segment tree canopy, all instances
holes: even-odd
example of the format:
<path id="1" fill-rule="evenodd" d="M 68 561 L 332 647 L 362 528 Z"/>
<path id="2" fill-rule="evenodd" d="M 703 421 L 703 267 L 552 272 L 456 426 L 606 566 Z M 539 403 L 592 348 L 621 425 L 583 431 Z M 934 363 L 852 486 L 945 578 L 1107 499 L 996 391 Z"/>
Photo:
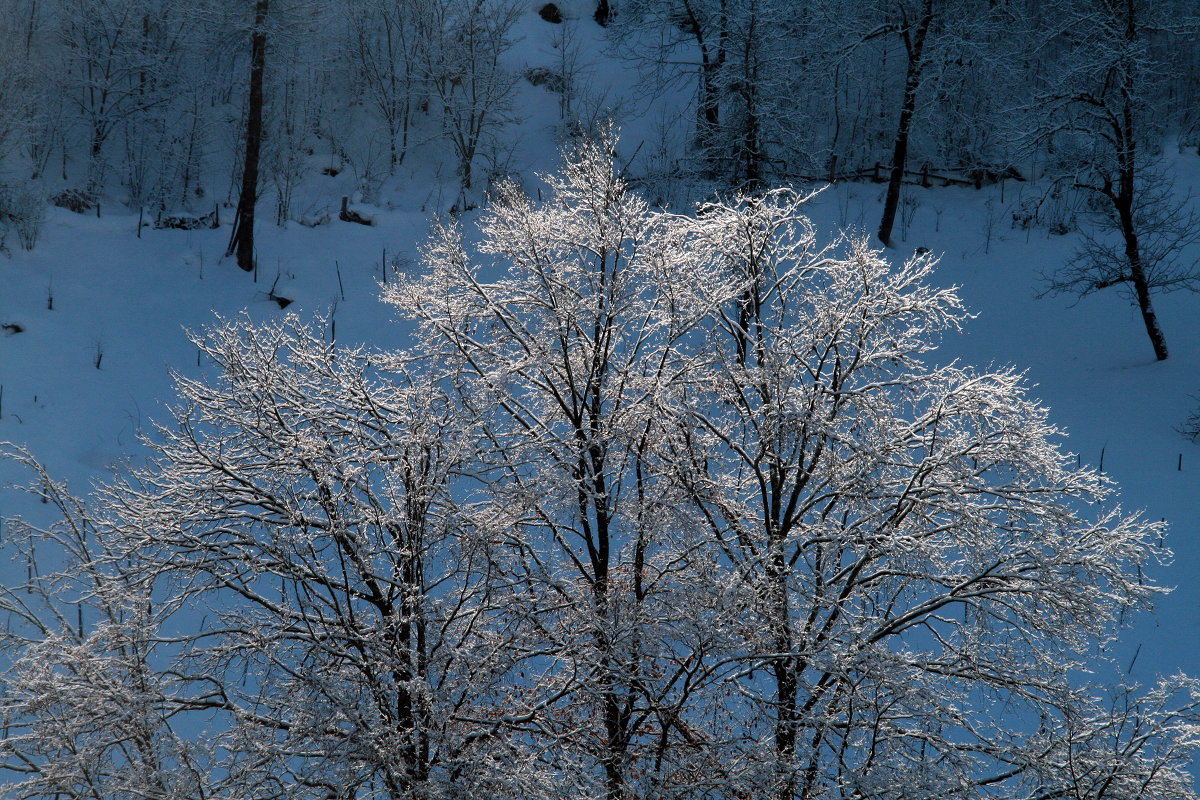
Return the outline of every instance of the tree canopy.
<path id="1" fill-rule="evenodd" d="M 1197 738 L 1200 685 L 1180 675 L 1146 689 L 1103 682 L 1097 646 L 1109 642 L 1127 611 L 1147 607 L 1159 589 L 1144 572 L 1164 556 L 1160 526 L 1116 507 L 1106 478 L 1076 465 L 1018 373 L 935 363 L 928 354 L 968 316 L 954 290 L 930 286 L 931 255 L 893 264 L 861 237 L 823 237 L 803 215 L 806 196 L 789 189 L 734 195 L 680 214 L 651 210 L 612 166 L 612 137 L 579 145 L 540 201 L 505 183 L 481 220 L 477 245 L 452 223 L 437 228 L 425 249 L 423 274 L 386 288 L 385 298 L 418 332 L 400 353 L 334 346 L 320 322 L 222 320 L 194 340 L 216 367 L 212 380 L 177 378 L 178 406 L 147 440 L 154 459 L 81 503 L 18 448 L 5 451 L 33 470 L 32 490 L 62 513 L 52 526 L 6 521 L 6 546 L 29 566 L 27 583 L 4 588 L 3 764 L 13 775 L 7 794 L 21 798 L 748 798 L 1194 798 L 1188 767 Z"/>

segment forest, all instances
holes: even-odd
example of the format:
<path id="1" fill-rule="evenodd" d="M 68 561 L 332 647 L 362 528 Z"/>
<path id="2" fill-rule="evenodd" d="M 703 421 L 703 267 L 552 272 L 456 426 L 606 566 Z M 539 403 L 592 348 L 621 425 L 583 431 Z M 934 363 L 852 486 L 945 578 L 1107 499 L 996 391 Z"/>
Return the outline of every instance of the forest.
<path id="1" fill-rule="evenodd" d="M 142 0 L 8 0 L 0 30 L 0 273 L 13 276 L 0 305 L 0 480 L 0 547 L 13 565 L 0 573 L 0 783 L 14 800 L 989 800 L 1152 800 L 1196 797 L 1200 681 L 1165 663 L 1148 674 L 1117 640 L 1170 592 L 1156 576 L 1172 562 L 1155 499 L 1120 497 L 1104 458 L 1084 460 L 1020 366 L 969 367 L 953 348 L 978 311 L 943 274 L 1022 237 L 1046 257 L 1009 282 L 1048 298 L 1120 297 L 1141 355 L 1123 386 L 1160 379 L 1150 368 L 1195 358 L 1170 293 L 1200 289 L 1200 220 L 1177 166 L 1200 159 L 1200 11 L 1193 0 Z M 56 425 L 51 407 L 86 419 L 89 381 L 140 374 L 138 332 L 81 331 L 90 344 L 71 401 L 53 399 L 59 367 L 19 350 L 75 307 L 130 293 L 139 301 L 172 286 L 148 314 L 188 325 L 182 286 L 255 299 L 187 331 L 165 407 L 143 416 L 131 387 L 116 457 L 78 471 L 29 443 Z M 61 265 L 66 239 L 91 237 L 165 276 L 83 296 L 70 281 L 106 282 L 90 264 Z M 287 259 L 320 243 L 343 253 L 314 288 Z M 1182 481 L 1200 413 L 1167 421 Z M 971 252 L 926 246 L 969 218 Z M 371 336 L 381 312 L 360 310 L 376 295 L 398 333 Z M 399 243 L 374 250 L 392 222 L 408 217 Z"/>
<path id="2" fill-rule="evenodd" d="M 660 202 L 669 202 L 677 175 L 743 190 L 801 180 L 871 179 L 888 184 L 878 237 L 889 246 L 904 209 L 901 185 L 1038 179 L 1052 187 L 1022 211 L 1023 224 L 1071 230 L 1080 216 L 1094 217 L 1086 250 L 1054 278 L 1054 290 L 1083 293 L 1119 284 L 1137 298 L 1156 357 L 1167 358 L 1167 342 L 1153 310 L 1152 291 L 1193 284 L 1194 274 L 1175 257 L 1196 235 L 1196 221 L 1165 190 L 1155 163 L 1167 136 L 1200 145 L 1200 76 L 1195 7 L 1186 0 L 634 0 L 563 6 L 607 29 L 613 57 L 637 66 L 641 79 L 631 97 L 597 92 L 580 69 L 578 37 L 554 3 L 537 6 L 542 19 L 557 27 L 555 67 L 520 68 L 514 25 L 530 4 L 516 0 L 12 0 L 0 38 L 0 220 L 22 247 L 33 247 L 47 201 L 79 211 L 98 208 L 106 196 L 155 216 L 180 211 L 215 215 L 230 205 L 235 222 L 228 249 L 243 269 L 253 268 L 255 224 L 321 223 L 335 202 L 297 205 L 297 190 L 310 176 L 318 152 L 326 175 L 350 171 L 357 197 L 373 203 L 407 158 L 430 160 L 456 175 L 458 196 L 448 209 L 474 208 L 491 185 L 513 175 L 513 142 L 522 117 L 514 89 L 524 80 L 553 94 L 563 136 L 594 134 L 600 125 L 637 113 L 659 113 L 660 135 L 630 172 Z M 1112 231 L 1121 234 L 1119 248 L 1104 241 Z"/>

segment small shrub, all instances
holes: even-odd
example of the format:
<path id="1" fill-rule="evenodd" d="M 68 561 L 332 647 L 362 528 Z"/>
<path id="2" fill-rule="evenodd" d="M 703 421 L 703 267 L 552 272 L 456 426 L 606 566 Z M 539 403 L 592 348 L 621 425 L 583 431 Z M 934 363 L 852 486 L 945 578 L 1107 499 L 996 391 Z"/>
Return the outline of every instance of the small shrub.
<path id="1" fill-rule="evenodd" d="M 169 229 L 188 230 L 211 229 L 218 227 L 217 220 L 217 210 L 202 215 L 181 213 L 159 216 L 154 223 L 154 229 Z"/>
<path id="2" fill-rule="evenodd" d="M 96 207 L 96 201 L 94 197 L 84 190 L 73 188 L 67 188 L 50 198 L 51 204 L 57 207 L 63 208 L 78 214 L 82 214 L 92 210 Z"/>
<path id="3" fill-rule="evenodd" d="M 529 83 L 535 87 L 543 86 L 550 91 L 561 95 L 567 89 L 567 82 L 562 75 L 546 67 L 530 67 L 524 71 L 524 76 Z"/>
<path id="4" fill-rule="evenodd" d="M 32 250 L 38 240 L 45 216 L 46 203 L 42 196 L 26 188 L 14 188 L 0 194 L 0 223 L 14 232 L 21 247 L 25 250 Z"/>

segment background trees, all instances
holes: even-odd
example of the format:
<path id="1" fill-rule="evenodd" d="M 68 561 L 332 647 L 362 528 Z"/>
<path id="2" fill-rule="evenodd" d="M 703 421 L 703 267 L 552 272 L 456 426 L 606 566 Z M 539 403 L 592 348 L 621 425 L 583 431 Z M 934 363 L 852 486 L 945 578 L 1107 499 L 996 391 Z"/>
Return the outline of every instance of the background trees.
<path id="1" fill-rule="evenodd" d="M 22 147 L 8 147 L 6 171 L 39 176 L 49 196 L 71 189 L 161 211 L 209 207 L 215 175 L 231 175 L 225 201 L 242 206 L 229 245 L 243 267 L 249 263 L 246 180 L 263 159 L 255 196 L 275 194 L 276 222 L 287 221 L 298 186 L 329 197 L 308 203 L 312 219 L 338 206 L 343 194 L 377 201 L 383 185 L 403 180 L 397 168 L 414 147 L 435 174 L 455 174 L 452 205 L 460 209 L 478 202 L 480 158 L 504 173 L 505 129 L 516 118 L 514 100 L 523 64 L 512 49 L 525 11 L 510 2 L 448 4 L 431 0 L 281 0 L 271 4 L 220 2 L 181 5 L 173 0 L 114 0 L 80 5 L 74 0 L 22 0 L 5 37 L 22 57 L 37 56 L 39 81 L 6 102 L 22 130 Z M 928 170 L 978 184 L 1005 176 L 1039 177 L 1046 167 L 1062 178 L 1066 151 L 1080 148 L 1088 113 L 1080 93 L 1101 96 L 1119 118 L 1116 83 L 1101 91 L 1108 65 L 1134 76 L 1136 100 L 1137 135 L 1143 158 L 1168 134 L 1194 128 L 1189 103 L 1200 64 L 1187 33 L 1188 9 L 1177 3 L 1042 4 L 948 0 L 858 3 L 824 0 L 804 7 L 776 0 L 625 0 L 566 21 L 576 42 L 605 35 L 616 51 L 640 63 L 644 91 L 670 109 L 687 108 L 660 151 L 631 165 L 635 171 L 670 163 L 692 163 L 708 186 L 769 187 L 773 182 L 846 176 L 886 181 L 879 232 L 890 242 L 905 186 Z M 254 29 L 267 38 L 275 68 L 258 72 Z M 251 123 L 255 83 L 262 83 L 261 133 Z M 1131 13 L 1137 33 L 1129 40 L 1120 21 Z M 255 26 L 255 16 L 268 7 L 270 20 Z M 352 179 L 323 181 L 345 171 Z M 1122 226 L 1113 206 L 1114 231 Z"/>
<path id="2" fill-rule="evenodd" d="M 173 0 L 106 0 L 97 4 L 63 0 L 23 0 L 3 34 L 6 68 L 0 84 L 32 73 L 40 77 L 0 90 L 6 121 L 0 135 L 0 163 L 4 175 L 35 176 L 42 199 L 68 192 L 91 210 L 101 196 L 155 212 L 212 211 L 213 187 L 230 175 L 225 202 L 236 207 L 228 250 L 246 270 L 253 264 L 253 213 L 261 197 L 274 195 L 278 223 L 291 217 L 293 191 L 320 167 L 356 176 L 349 189 L 373 198 L 402 160 L 414 128 L 431 161 L 452 153 L 460 180 L 470 189 L 478 160 L 501 144 L 499 133 L 512 118 L 511 95 L 517 77 L 507 60 L 515 12 L 510 3 L 455 4 L 347 2 L 328 0 L 178 3 Z M 341 196 L 333 195 L 323 202 L 336 210 Z"/>
<path id="3" fill-rule="evenodd" d="M 613 28 L 615 40 L 643 65 L 654 93 L 683 86 L 684 91 L 695 94 L 691 154 L 708 177 L 729 185 L 750 188 L 763 185 L 768 177 L 798 167 L 809 168 L 809 130 L 797 121 L 810 107 L 811 98 L 795 90 L 799 83 L 810 89 L 815 82 L 806 70 L 818 57 L 808 37 L 825 35 L 786 3 L 775 0 L 636 0 L 621 5 Z M 686 86 L 694 80 L 694 90 Z"/>
<path id="4" fill-rule="evenodd" d="M 364 96 L 376 107 L 385 131 L 389 167 L 393 172 L 406 156 L 415 107 L 420 101 L 425 77 L 422 68 L 423 39 L 419 5 L 415 3 L 385 2 L 380 3 L 368 0 L 361 3 L 353 2 L 346 4 L 351 37 L 347 44 L 356 62 L 355 71 L 360 78 Z"/>
<path id="5" fill-rule="evenodd" d="M 253 8 L 253 20 L 250 32 L 250 65 L 245 107 L 244 140 L 245 146 L 242 155 L 240 186 L 234 223 L 226 255 L 236 254 L 238 266 L 245 271 L 253 271 L 255 262 L 254 237 L 255 213 L 259 192 L 259 168 L 263 137 L 264 83 L 268 37 L 267 26 L 271 0 L 255 0 Z"/>
<path id="6" fill-rule="evenodd" d="M 421 49 L 424 70 L 433 96 L 440 105 L 442 124 L 457 160 L 457 169 L 461 184 L 459 210 L 468 205 L 467 195 L 474 187 L 475 161 L 481 149 L 513 113 L 511 100 L 517 77 L 501 63 L 504 52 L 511 44 L 509 32 L 516 19 L 518 6 L 508 0 L 477 0 L 471 3 L 437 2 L 430 4 L 422 17 L 425 46 Z"/>

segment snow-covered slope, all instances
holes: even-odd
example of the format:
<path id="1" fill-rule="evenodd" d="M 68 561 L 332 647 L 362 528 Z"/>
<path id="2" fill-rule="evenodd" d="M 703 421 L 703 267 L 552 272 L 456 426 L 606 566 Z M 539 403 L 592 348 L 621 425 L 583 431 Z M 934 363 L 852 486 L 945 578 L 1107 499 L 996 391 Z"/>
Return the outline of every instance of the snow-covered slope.
<path id="1" fill-rule="evenodd" d="M 408 332 L 376 298 L 385 260 L 402 270 L 419 268 L 417 250 L 433 213 L 447 209 L 454 198 L 451 179 L 427 165 L 408 166 L 381 196 L 388 207 L 364 207 L 378 223 L 373 228 L 337 221 L 316 228 L 260 226 L 258 280 L 221 258 L 230 229 L 188 231 L 144 229 L 137 237 L 137 213 L 107 205 L 101 218 L 52 209 L 37 249 L 0 258 L 0 439 L 23 444 L 81 493 L 89 482 L 145 455 L 137 440 L 172 400 L 170 370 L 193 376 L 207 369 L 182 329 L 200 330 L 218 314 L 266 319 L 284 313 L 273 297 L 289 298 L 288 312 L 326 315 L 338 341 L 385 348 L 403 346 Z M 906 237 L 893 254 L 898 260 L 920 245 L 943 255 L 936 277 L 944 284 L 957 284 L 977 317 L 962 335 L 948 339 L 937 357 L 979 364 L 1011 364 L 1027 370 L 1035 394 L 1052 408 L 1052 419 L 1067 431 L 1066 447 L 1119 481 L 1125 505 L 1170 521 L 1175 563 L 1152 577 L 1178 589 L 1160 602 L 1157 615 L 1136 620 L 1120 646 L 1129 657 L 1140 646 L 1136 673 L 1148 678 L 1181 670 L 1200 675 L 1200 646 L 1196 626 L 1200 587 L 1200 450 L 1176 432 L 1200 394 L 1200 318 L 1197 298 L 1184 292 L 1155 299 L 1172 354 L 1168 362 L 1155 362 L 1136 310 L 1112 290 L 1074 303 L 1071 298 L 1037 299 L 1043 273 L 1065 260 L 1076 238 L 1011 227 L 1011 207 L 1036 187 L 1011 183 L 1005 187 L 909 189 L 918 204 Z M 600 30 L 584 15 L 557 28 L 528 13 L 519 26 L 523 64 L 552 66 L 562 55 L 563 31 L 574 31 L 581 83 L 589 86 L 578 101 L 628 118 L 620 155 L 634 172 L 651 167 L 657 140 L 671 130 L 669 113 L 638 98 L 632 73 L 605 57 Z M 560 138 L 558 96 L 523 83 L 520 98 L 524 118 L 506 167 L 536 191 L 532 172 L 554 169 L 556 143 Z M 844 225 L 870 227 L 878 218 L 881 191 L 874 185 L 839 185 L 822 194 L 811 209 L 818 228 L 832 236 Z M 1173 155 L 1173 171 L 1181 190 L 1200 191 L 1200 156 Z M 17 495 L 0 494 L 0 517 L 22 510 Z M 0 481 L 17 478 L 10 465 L 0 465 Z M 337 195 L 314 181 L 307 191 Z"/>

